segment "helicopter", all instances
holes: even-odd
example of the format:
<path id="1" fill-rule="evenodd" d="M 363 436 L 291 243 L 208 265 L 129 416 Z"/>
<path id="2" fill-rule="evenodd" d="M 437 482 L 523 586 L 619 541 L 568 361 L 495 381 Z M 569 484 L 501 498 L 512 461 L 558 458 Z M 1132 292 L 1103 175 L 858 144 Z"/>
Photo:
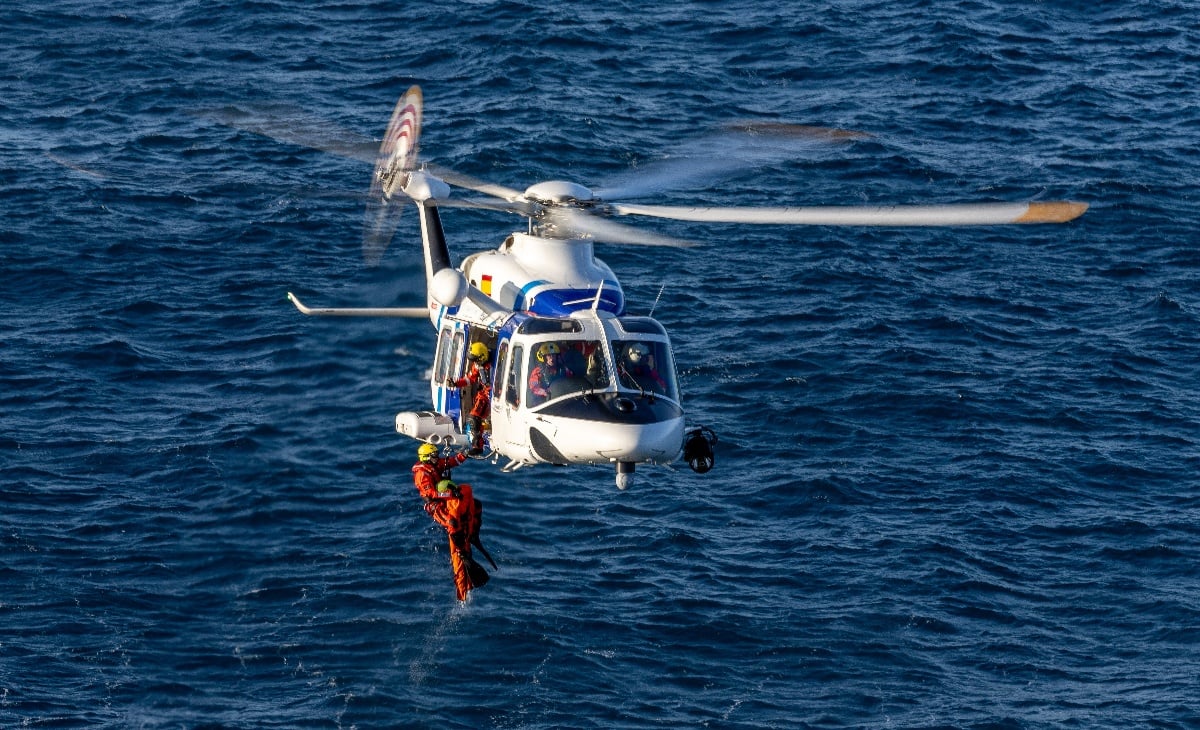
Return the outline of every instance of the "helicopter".
<path id="1" fill-rule="evenodd" d="M 1082 215 L 1088 204 L 1068 201 L 898 206 L 794 207 L 790 208 L 686 207 L 623 203 L 621 191 L 596 191 L 574 182 L 552 179 L 518 191 L 417 160 L 424 102 L 420 86 L 413 86 L 398 100 L 376 157 L 363 244 L 366 260 L 376 263 L 393 235 L 400 210 L 412 203 L 418 211 L 426 282 L 425 307 L 355 308 L 311 308 L 289 291 L 288 298 L 303 315 L 428 318 L 439 335 L 428 379 L 432 408 L 397 413 L 396 433 L 446 450 L 463 449 L 510 472 L 540 464 L 613 466 L 618 489 L 630 487 L 637 465 L 671 465 L 682 458 L 694 472 L 704 474 L 714 467 L 717 435 L 709 426 L 686 424 L 675 359 L 667 329 L 653 317 L 631 314 L 616 274 L 595 255 L 595 242 L 687 248 L 691 242 L 641 230 L 610 219 L 617 216 L 638 216 L 711 223 L 884 226 L 996 225 L 1015 223 L 1063 223 Z M 496 249 L 475 252 L 453 265 L 441 219 L 441 209 L 458 206 L 516 214 L 526 219 L 526 230 L 511 232 Z M 481 424 L 468 417 L 477 392 L 456 387 L 470 371 L 473 358 L 488 374 L 472 385 L 485 389 L 486 414 Z M 780 127 L 766 132 L 854 139 L 860 134 L 821 127 Z M 452 197 L 452 187 L 485 197 Z M 625 191 L 632 198 L 640 193 L 635 185 Z"/>

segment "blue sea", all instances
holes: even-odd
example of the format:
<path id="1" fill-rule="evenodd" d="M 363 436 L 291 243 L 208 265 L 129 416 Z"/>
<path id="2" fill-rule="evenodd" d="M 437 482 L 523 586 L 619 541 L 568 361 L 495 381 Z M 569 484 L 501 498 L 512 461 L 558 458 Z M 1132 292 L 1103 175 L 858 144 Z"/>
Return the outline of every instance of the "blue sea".
<path id="1" fill-rule="evenodd" d="M 584 3 L 231 0 L 8 1 L 0 17 L 0 728 L 1200 728 L 1200 13 L 1192 2 L 916 1 Z M 393 432 L 394 413 L 428 407 L 434 330 L 421 320 L 303 318 L 285 298 L 292 290 L 313 306 L 418 306 L 425 300 L 416 214 L 407 210 L 380 267 L 365 267 L 360 246 L 371 166 L 326 150 L 379 142 L 397 98 L 413 83 L 425 91 L 422 158 L 517 190 L 549 178 L 600 186 L 675 158 L 730 121 L 787 122 L 862 131 L 870 137 L 663 192 L 643 202 L 683 205 L 874 205 L 1067 199 L 1091 203 L 1084 217 L 1064 225 L 921 229 L 748 226 L 621 220 L 699 243 L 689 250 L 597 245 L 624 285 L 630 313 L 652 313 L 671 331 L 689 421 L 719 434 L 714 471 L 641 467 L 632 489 L 616 490 L 611 469 L 538 467 L 508 474 L 477 460 L 455 470 L 485 504 L 482 540 L 501 567 L 464 605 L 455 600 L 443 531 L 422 512 L 409 475 L 416 444 Z M 498 245 L 522 220 L 457 208 L 441 215 L 455 258 Z M 251 132 L 227 121 L 270 113 L 294 139 Z M 716 160 L 739 152 L 716 137 L 705 154 Z"/>

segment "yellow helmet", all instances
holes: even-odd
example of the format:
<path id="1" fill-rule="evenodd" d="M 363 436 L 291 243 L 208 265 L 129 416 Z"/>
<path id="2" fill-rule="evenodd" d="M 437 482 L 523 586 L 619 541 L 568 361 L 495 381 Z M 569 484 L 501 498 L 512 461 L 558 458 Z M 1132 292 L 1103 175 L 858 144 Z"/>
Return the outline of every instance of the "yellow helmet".
<path id="1" fill-rule="evenodd" d="M 550 342 L 541 345 L 536 352 L 536 357 L 539 362 L 545 363 L 546 356 L 551 355 L 559 355 L 561 352 L 561 348 L 556 343 Z"/>
<path id="2" fill-rule="evenodd" d="M 486 345 L 481 342 L 475 342 L 470 346 L 469 353 L 469 359 L 475 360 L 481 362 L 488 360 L 489 356 L 489 351 Z"/>
<path id="3" fill-rule="evenodd" d="M 437 492 L 440 494 L 447 494 L 453 492 L 456 486 L 450 479 L 444 479 L 437 483 Z"/>
<path id="4" fill-rule="evenodd" d="M 439 450 L 438 447 L 432 444 L 425 443 L 418 447 L 417 452 L 418 457 L 421 462 L 425 462 L 432 461 L 437 455 Z"/>

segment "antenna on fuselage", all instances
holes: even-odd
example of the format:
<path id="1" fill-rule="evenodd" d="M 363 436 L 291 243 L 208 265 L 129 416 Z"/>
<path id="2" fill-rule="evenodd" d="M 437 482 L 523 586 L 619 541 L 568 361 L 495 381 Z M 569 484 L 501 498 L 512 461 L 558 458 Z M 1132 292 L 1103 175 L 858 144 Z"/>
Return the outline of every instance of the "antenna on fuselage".
<path id="1" fill-rule="evenodd" d="M 660 288 L 660 290 L 653 303 L 648 316 L 653 318 L 653 314 L 665 288 L 665 281 Z"/>
<path id="2" fill-rule="evenodd" d="M 604 282 L 602 279 L 597 289 L 597 292 L 593 302 L 592 308 L 593 312 L 597 312 L 603 291 Z"/>

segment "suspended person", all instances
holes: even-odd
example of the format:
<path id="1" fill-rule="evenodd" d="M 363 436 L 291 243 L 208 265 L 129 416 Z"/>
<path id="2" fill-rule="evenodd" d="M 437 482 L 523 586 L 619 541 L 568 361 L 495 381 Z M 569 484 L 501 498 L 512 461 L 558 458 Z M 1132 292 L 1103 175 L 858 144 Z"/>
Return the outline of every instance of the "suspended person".
<path id="1" fill-rule="evenodd" d="M 473 491 L 468 484 L 457 485 L 447 478 L 437 483 L 437 496 L 424 507 L 432 518 L 447 530 L 451 563 L 458 601 L 465 600 L 469 591 L 487 584 L 490 577 L 486 570 L 475 561 L 472 552 L 472 545 L 478 547 L 488 560 L 495 566 L 480 542 L 479 533 L 482 521 L 482 503 L 473 497 Z"/>
<path id="2" fill-rule="evenodd" d="M 536 351 L 536 358 L 539 363 L 531 372 L 528 381 L 528 387 L 532 395 L 537 397 L 536 402 L 532 396 L 529 405 L 536 405 L 550 398 L 550 389 L 554 382 L 563 377 L 573 377 L 573 372 L 560 362 L 561 349 L 558 344 L 552 342 L 542 344 Z"/>
<path id="3" fill-rule="evenodd" d="M 467 431 L 468 441 L 471 445 L 467 453 L 470 457 L 483 454 L 483 445 L 490 412 L 490 406 L 492 387 L 492 367 L 490 363 L 490 352 L 483 342 L 476 342 L 471 345 L 468 356 L 471 367 L 465 376 L 456 380 L 447 377 L 447 386 L 461 390 L 470 386 L 475 386 L 473 404 L 468 416 Z"/>
<path id="4" fill-rule="evenodd" d="M 424 502 L 428 503 L 437 497 L 437 484 L 444 479 L 448 479 L 452 468 L 465 462 L 467 458 L 466 454 L 460 452 L 444 458 L 439 458 L 439 448 L 432 444 L 425 443 L 417 448 L 418 461 L 412 468 L 414 485 Z"/>

